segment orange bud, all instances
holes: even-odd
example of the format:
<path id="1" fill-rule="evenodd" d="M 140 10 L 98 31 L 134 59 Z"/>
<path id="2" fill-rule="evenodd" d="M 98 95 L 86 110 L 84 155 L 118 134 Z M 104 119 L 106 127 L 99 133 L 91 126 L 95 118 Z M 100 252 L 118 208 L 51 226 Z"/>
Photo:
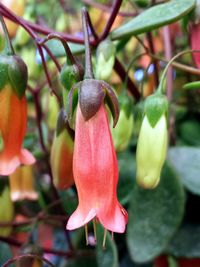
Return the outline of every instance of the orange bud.
<path id="1" fill-rule="evenodd" d="M 55 186 L 59 188 L 60 189 L 65 189 L 73 185 L 74 181 L 73 174 L 72 166 L 73 156 L 73 142 L 70 136 L 66 130 L 63 130 L 57 137 L 55 134 L 51 150 L 51 156 L 50 158 L 53 177 L 54 182 Z"/>
<path id="2" fill-rule="evenodd" d="M 38 195 L 34 188 L 34 182 L 33 171 L 31 166 L 24 166 L 16 169 L 14 173 L 12 173 L 9 177 L 10 188 L 11 194 L 11 198 L 13 201 L 17 201 L 25 199 L 34 200 L 38 199 Z"/>

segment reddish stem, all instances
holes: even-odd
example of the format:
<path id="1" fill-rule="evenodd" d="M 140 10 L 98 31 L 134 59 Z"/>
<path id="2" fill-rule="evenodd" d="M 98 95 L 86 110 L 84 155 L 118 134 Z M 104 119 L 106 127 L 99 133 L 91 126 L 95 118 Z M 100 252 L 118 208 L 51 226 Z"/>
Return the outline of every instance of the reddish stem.
<path id="1" fill-rule="evenodd" d="M 100 38 L 100 41 L 105 39 L 109 33 L 111 28 L 112 28 L 112 26 L 117 16 L 123 0 L 115 0 L 113 5 L 112 8 L 112 9 L 109 20 L 108 21 Z"/>
<path id="2" fill-rule="evenodd" d="M 127 85 L 130 92 L 138 102 L 139 98 L 140 100 L 140 93 L 137 88 L 133 82 L 129 77 L 127 79 L 127 74 L 124 68 L 118 59 L 116 57 L 115 61 L 114 68 L 117 73 L 123 82 L 126 78 L 127 80 Z"/>

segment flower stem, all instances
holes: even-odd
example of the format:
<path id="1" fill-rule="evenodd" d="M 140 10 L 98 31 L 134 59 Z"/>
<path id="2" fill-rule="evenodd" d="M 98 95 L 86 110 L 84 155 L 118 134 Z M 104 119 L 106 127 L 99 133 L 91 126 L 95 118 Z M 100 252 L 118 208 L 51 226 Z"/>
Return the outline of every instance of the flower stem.
<path id="1" fill-rule="evenodd" d="M 165 68 L 162 74 L 160 81 L 160 83 L 157 90 L 158 93 L 165 93 L 164 88 L 163 90 L 164 86 L 164 80 L 165 80 L 168 69 L 171 65 L 173 62 L 174 61 L 179 57 L 186 54 L 191 53 L 200 53 L 200 50 L 185 50 L 187 51 L 183 51 L 174 56 L 168 63 Z"/>
<path id="2" fill-rule="evenodd" d="M 94 77 L 92 68 L 91 53 L 90 44 L 88 28 L 88 19 L 87 12 L 85 8 L 82 8 L 82 24 L 84 36 L 85 48 L 85 73 L 84 78 L 87 79 L 93 79 Z"/>
<path id="3" fill-rule="evenodd" d="M 3 30 L 5 38 L 6 41 L 5 46 L 3 53 L 7 55 L 13 55 L 15 54 L 14 51 L 12 44 L 10 40 L 9 34 L 5 23 L 3 18 L 0 14 L 0 21 L 2 25 Z"/>

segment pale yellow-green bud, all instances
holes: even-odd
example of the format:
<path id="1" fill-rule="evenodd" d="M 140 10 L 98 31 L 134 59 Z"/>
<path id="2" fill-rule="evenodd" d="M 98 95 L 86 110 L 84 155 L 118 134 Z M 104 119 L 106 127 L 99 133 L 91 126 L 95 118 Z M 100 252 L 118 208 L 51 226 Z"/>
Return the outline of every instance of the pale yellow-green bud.
<path id="1" fill-rule="evenodd" d="M 113 139 L 115 150 L 118 152 L 123 151 L 128 145 L 130 141 L 132 135 L 134 123 L 133 114 L 131 113 L 128 117 L 124 109 L 121 109 L 119 117 L 118 122 L 115 128 L 111 128 L 111 131 Z"/>
<path id="2" fill-rule="evenodd" d="M 9 223 L 13 220 L 14 214 L 14 208 L 13 203 L 11 200 L 10 195 L 10 191 L 8 186 L 5 186 L 3 190 L 0 189 L 1 190 L 0 195 L 0 201 L 1 205 L 0 212 L 0 223 Z M 12 227 L 10 226 L 6 227 L 0 227 L 0 235 L 4 237 L 6 237 L 10 235 L 12 231 Z"/>
<path id="3" fill-rule="evenodd" d="M 136 177 L 138 184 L 142 187 L 147 189 L 151 189 L 155 188 L 158 183 L 159 183 L 161 171 L 166 157 L 167 145 L 168 142 L 167 123 L 165 114 L 163 114 L 158 121 L 154 127 L 152 127 L 148 120 L 147 116 L 144 117 L 139 135 L 137 147 L 136 158 L 137 170 Z"/>
<path id="4" fill-rule="evenodd" d="M 97 49 L 97 60 L 96 64 L 95 77 L 98 79 L 103 80 L 107 80 L 110 78 L 113 68 L 115 60 L 115 54 L 116 50 L 115 46 L 111 40 L 107 39 L 100 43 L 100 44 Z"/>

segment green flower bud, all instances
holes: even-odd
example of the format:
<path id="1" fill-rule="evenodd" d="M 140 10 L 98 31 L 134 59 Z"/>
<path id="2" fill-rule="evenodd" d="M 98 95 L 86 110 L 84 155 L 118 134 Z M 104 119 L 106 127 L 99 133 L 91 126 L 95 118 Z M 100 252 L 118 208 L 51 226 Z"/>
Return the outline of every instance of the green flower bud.
<path id="1" fill-rule="evenodd" d="M 148 118 L 145 114 L 142 124 L 138 140 L 136 156 L 137 171 L 136 176 L 137 181 L 140 186 L 147 189 L 151 189 L 155 188 L 158 183 L 159 183 L 161 171 L 163 165 L 166 157 L 167 145 L 168 142 L 167 123 L 165 114 L 163 114 L 153 128 Z"/>
<path id="2" fill-rule="evenodd" d="M 27 70 L 27 68 L 23 60 L 19 57 L 15 55 L 0 55 L 0 74 L 1 72 L 0 79 L 0 91 L 4 89 L 4 87 L 8 84 L 10 84 L 12 88 L 20 99 L 24 96 L 27 84 L 28 75 Z"/>
<path id="3" fill-rule="evenodd" d="M 127 118 L 125 111 L 121 109 L 119 117 L 118 122 L 115 128 L 110 128 L 113 130 L 111 130 L 114 143 L 115 150 L 118 152 L 123 151 L 128 145 L 130 141 L 132 134 L 133 130 L 134 122 L 133 114 L 130 114 Z"/>
<path id="4" fill-rule="evenodd" d="M 114 143 L 115 150 L 118 152 L 123 151 L 128 145 L 130 141 L 133 132 L 134 120 L 132 109 L 133 104 L 131 100 L 128 96 L 127 94 L 121 94 L 119 97 L 120 112 L 118 122 L 114 129 L 111 126 L 111 131 Z"/>
<path id="5" fill-rule="evenodd" d="M 95 73 L 96 73 L 95 77 L 98 79 L 105 80 L 109 79 L 110 76 L 112 72 L 115 60 L 115 54 L 116 50 L 115 46 L 111 40 L 108 39 L 102 42 L 101 42 L 97 49 L 97 58 L 96 69 Z"/>

